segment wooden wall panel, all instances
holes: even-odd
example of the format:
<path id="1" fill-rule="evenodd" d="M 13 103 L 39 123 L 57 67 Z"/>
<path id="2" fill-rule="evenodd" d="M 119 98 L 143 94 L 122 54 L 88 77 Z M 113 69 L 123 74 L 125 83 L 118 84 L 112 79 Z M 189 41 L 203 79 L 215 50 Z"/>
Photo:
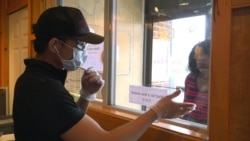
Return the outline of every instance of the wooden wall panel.
<path id="1" fill-rule="evenodd" d="M 26 6 L 27 6 L 28 0 L 6 0 L 6 4 L 7 12 L 10 13 L 14 12 Z"/>
<path id="2" fill-rule="evenodd" d="M 40 15 L 43 11 L 43 9 L 44 11 L 43 6 L 44 8 L 42 0 L 29 0 L 29 15 L 30 19 L 29 17 L 29 22 L 31 25 L 36 23 L 37 20 Z M 31 32 L 30 33 L 31 35 Z"/>
<path id="3" fill-rule="evenodd" d="M 233 10 L 232 17 L 232 29 L 231 56 L 230 63 L 231 61 L 230 74 L 230 103 L 230 112 L 229 117 L 230 123 L 230 131 L 229 133 L 231 141 L 249 141 L 250 125 L 250 110 L 249 106 L 250 98 L 250 27 L 249 29 L 250 21 L 250 6 L 243 8 Z"/>
<path id="4" fill-rule="evenodd" d="M 4 1 L 0 0 L 0 88 L 2 85 L 2 78 L 1 80 L 3 73 L 2 65 L 3 67 L 2 62 L 2 58 L 3 60 L 2 55 L 3 57 L 2 52 L 2 37 L 3 39 L 2 34 L 2 27 L 3 29 L 2 24 L 3 19 L 2 16 L 3 6 L 3 2 Z"/>
<path id="5" fill-rule="evenodd" d="M 209 121 L 208 125 L 209 133 L 209 141 L 230 141 L 228 133 L 229 133 L 229 111 L 230 79 L 230 59 L 231 27 L 231 0 L 217 0 L 217 3 L 215 3 L 213 12 L 215 17 L 212 24 L 212 29 L 211 62 L 210 86 L 209 109 Z"/>
<path id="6" fill-rule="evenodd" d="M 250 0 L 232 0 L 232 8 L 245 7 L 250 6 Z"/>
<path id="7" fill-rule="evenodd" d="M 0 25 L 1 30 L 0 37 L 0 86 L 3 87 L 8 87 L 8 75 L 9 77 L 8 68 L 8 37 L 7 39 L 8 35 L 8 20 L 7 14 L 8 16 L 7 9 L 7 2 L 3 0 L 1 0 L 0 10 L 1 12 L 0 17 L 1 27 Z"/>
<path id="8" fill-rule="evenodd" d="M 48 8 L 56 6 L 56 0 L 29 0 L 29 18 L 30 16 L 29 21 L 30 25 L 29 26 L 29 41 L 28 45 L 29 47 L 29 51 L 28 53 L 30 57 L 34 57 L 36 53 L 35 52 L 33 46 L 33 41 L 35 38 L 35 37 L 32 33 L 32 28 L 31 28 L 33 24 L 35 24 L 37 22 L 38 18 L 43 11 Z"/>
<path id="9" fill-rule="evenodd" d="M 211 66 L 210 91 L 209 125 L 208 123 L 209 135 L 209 140 L 214 141 L 248 141 L 250 130 L 250 118 L 249 105 L 250 97 L 249 93 L 250 89 L 250 60 L 249 56 L 250 50 L 250 27 L 250 12 L 249 8 L 250 4 L 250 0 L 217 0 L 217 5 L 214 6 L 215 20 L 213 21 L 212 40 Z M 43 0 L 0 0 L 0 28 L 0 80 L 0 86 L 4 87 L 8 85 L 8 47 L 7 40 L 8 35 L 7 30 L 7 15 L 25 6 L 29 2 L 28 6 L 30 9 L 30 16 L 31 14 L 30 24 L 35 23 L 42 10 L 47 7 L 53 6 L 56 3 L 50 1 L 44 5 Z M 188 141 L 195 141 L 200 139 L 171 132 L 164 129 L 151 126 L 141 138 L 140 140 L 151 140 Z M 129 121 L 129 119 L 123 118 L 105 113 L 101 111 L 97 111 L 90 109 L 89 114 L 93 116 L 105 129 L 112 129 Z M 31 46 L 34 36 L 30 35 L 29 41 Z"/>
<path id="10" fill-rule="evenodd" d="M 2 21 L 1 17 L 2 19 L 2 15 L 3 11 L 2 13 L 3 9 L 3 2 L 4 1 L 0 0 L 0 36 L 2 33 Z M 0 45 L 1 45 L 1 44 L 0 43 Z"/>
<path id="11" fill-rule="evenodd" d="M 29 35 L 28 40 L 29 40 L 28 45 L 29 48 L 28 53 L 29 57 L 33 57 L 35 56 L 35 52 L 33 46 L 33 41 L 35 38 L 33 34 L 32 33 L 32 25 L 36 23 L 38 18 L 43 11 L 44 10 L 43 1 L 44 0 L 29 0 L 28 7 L 28 12 L 29 18 L 30 16 L 28 23 L 29 21 L 29 26 L 28 31 Z"/>
<path id="12" fill-rule="evenodd" d="M 29 14 L 30 18 L 29 21 L 31 25 L 36 23 L 38 18 L 42 12 L 46 9 L 51 7 L 56 6 L 56 0 L 29 0 Z M 33 31 L 30 31 L 30 35 L 31 33 Z M 31 39 L 34 38 L 33 36 Z"/>

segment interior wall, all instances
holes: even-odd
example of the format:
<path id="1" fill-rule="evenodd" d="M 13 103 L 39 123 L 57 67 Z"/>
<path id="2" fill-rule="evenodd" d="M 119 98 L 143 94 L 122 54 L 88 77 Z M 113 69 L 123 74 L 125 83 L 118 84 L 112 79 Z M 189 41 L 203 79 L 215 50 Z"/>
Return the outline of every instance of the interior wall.
<path id="1" fill-rule="evenodd" d="M 231 61 L 230 74 L 230 91 L 231 93 L 229 98 L 230 108 L 229 116 L 230 118 L 230 130 L 229 134 L 230 136 L 230 140 L 234 141 L 238 140 L 241 141 L 245 141 L 249 140 L 249 136 L 247 136 L 250 132 L 250 111 L 249 106 L 250 97 L 249 93 L 250 89 L 250 54 L 249 56 L 250 50 L 250 27 L 249 29 L 250 21 L 250 6 L 238 9 L 234 9 L 232 12 L 232 36 L 231 56 L 230 63 Z"/>
<path id="2" fill-rule="evenodd" d="M 249 62 L 250 58 L 249 54 L 250 50 L 250 44 L 249 40 L 250 34 L 249 26 L 250 12 L 249 13 L 250 5 L 250 0 L 216 0 L 214 4 L 213 26 L 212 37 L 211 71 L 210 84 L 210 91 L 209 130 L 209 140 L 216 141 L 249 141 L 250 125 L 250 115 L 249 102 L 250 98 L 249 94 L 250 76 L 249 74 L 250 70 L 250 66 Z"/>
<path id="3" fill-rule="evenodd" d="M 211 63 L 214 70 L 212 70 L 211 83 L 212 85 L 210 89 L 212 93 L 210 99 L 211 100 L 210 107 L 209 137 L 211 141 L 248 141 L 250 132 L 249 119 L 250 115 L 249 108 L 249 90 L 250 80 L 248 72 L 250 72 L 249 63 L 248 63 L 250 59 L 248 54 L 250 44 L 249 39 L 250 35 L 249 26 L 249 12 L 250 0 L 216 0 L 219 4 L 216 12 L 216 22 L 213 20 L 213 25 L 212 46 L 213 44 L 212 52 L 213 58 Z M 1 40 L 0 49 L 1 47 L 0 56 L 1 60 L 0 67 L 0 86 L 8 86 L 7 75 L 8 62 L 7 49 L 8 46 L 6 37 L 8 37 L 7 33 L 6 16 L 8 14 L 6 6 L 7 5 L 2 3 L 11 0 L 0 0 L 0 17 L 0 26 Z M 128 121 L 128 119 L 120 116 L 115 116 L 111 113 L 109 116 L 101 110 L 91 113 L 90 109 L 89 114 L 96 115 L 95 119 L 101 123 L 107 129 L 109 123 L 111 128 L 117 127 L 119 125 Z M 182 135 L 161 129 L 159 132 L 151 129 L 143 136 L 145 140 L 149 139 L 156 140 L 161 138 L 163 140 L 169 139 L 171 141 L 183 141 L 190 137 L 182 137 Z M 39 4 L 42 1 L 36 0 L 31 0 Z M 39 13 L 31 12 L 32 15 L 36 14 L 39 15 Z M 32 5 L 28 7 L 36 8 Z M 112 122 L 106 122 L 111 120 Z"/>
<path id="4" fill-rule="evenodd" d="M 8 69 L 8 42 L 7 38 L 8 34 L 7 28 L 8 30 L 8 26 L 7 21 L 8 23 L 7 16 L 7 8 L 5 7 L 6 3 L 6 1 L 4 0 L 0 0 L 0 86 L 3 87 L 8 87 L 8 74 L 9 76 Z"/>

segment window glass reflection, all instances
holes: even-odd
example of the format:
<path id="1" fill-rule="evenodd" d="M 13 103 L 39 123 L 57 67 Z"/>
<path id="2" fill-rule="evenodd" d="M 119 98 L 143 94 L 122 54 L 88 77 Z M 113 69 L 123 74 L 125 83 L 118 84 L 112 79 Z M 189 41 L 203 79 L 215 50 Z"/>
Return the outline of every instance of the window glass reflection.
<path id="1" fill-rule="evenodd" d="M 189 102 L 196 103 L 197 106 L 196 109 L 189 114 L 184 116 L 183 119 L 203 124 L 207 124 L 208 112 L 208 102 L 209 82 L 209 75 L 210 55 L 210 40 L 204 40 L 204 41 L 197 43 L 192 49 L 189 55 L 188 67 L 190 71 L 185 80 L 184 99 L 185 102 Z"/>
<path id="2" fill-rule="evenodd" d="M 148 108 L 143 105 L 131 103 L 129 100 L 129 86 L 133 85 L 140 86 L 159 87 L 166 88 L 168 92 L 172 92 L 177 88 L 182 88 L 185 90 L 175 101 L 184 101 L 197 102 L 197 105 L 204 105 L 199 109 L 204 114 L 197 113 L 192 116 L 186 116 L 180 120 L 206 124 L 207 114 L 208 92 L 209 76 L 205 82 L 199 78 L 192 83 L 187 84 L 189 79 L 186 79 L 191 73 L 189 60 L 193 47 L 198 43 L 210 38 L 211 12 L 211 0 L 181 0 L 177 1 L 167 0 L 117 0 L 116 15 L 114 18 L 116 25 L 116 36 L 113 40 L 117 45 L 108 47 L 116 50 L 116 57 L 115 59 L 116 69 L 115 78 L 115 83 L 110 87 L 114 87 L 115 97 L 115 105 L 135 110 L 145 110 Z M 104 5 L 105 0 L 97 0 L 93 1 L 89 0 L 62 0 L 62 4 L 79 8 L 85 15 L 90 28 L 95 32 L 104 36 Z M 66 82 L 66 87 L 73 93 L 78 94 L 80 87 L 79 83 L 82 70 L 69 73 Z M 90 50 L 90 55 L 91 59 L 97 58 L 97 61 L 87 63 L 86 65 L 91 65 L 98 62 L 97 68 L 102 75 L 102 68 L 109 66 L 107 63 L 112 62 L 102 62 L 104 44 L 95 47 L 98 50 Z M 210 56 L 205 57 L 201 55 L 195 55 L 196 61 L 200 66 L 204 65 L 205 67 L 198 67 L 201 71 L 206 69 L 205 62 Z M 192 92 L 188 86 L 189 84 L 197 88 L 199 98 L 194 98 L 195 94 L 184 94 L 184 93 Z M 205 121 L 199 122 L 189 117 L 196 117 Z M 106 93 L 97 95 L 100 101 Z M 205 92 L 207 94 L 201 95 Z"/>
<path id="3" fill-rule="evenodd" d="M 160 87 L 168 89 L 169 92 L 174 92 L 178 87 L 183 89 L 182 95 L 175 99 L 179 102 L 185 101 L 186 102 L 192 102 L 197 104 L 197 109 L 193 112 L 180 119 L 206 125 L 208 116 L 209 74 L 210 54 L 211 12 L 211 1 L 174 1 L 176 2 L 165 1 L 165 7 L 162 0 L 156 1 L 149 1 L 146 7 L 150 10 L 146 10 L 147 20 L 148 24 L 152 22 L 153 29 L 152 34 L 152 64 L 151 71 L 146 72 L 151 74 L 151 81 L 146 83 L 151 86 L 156 87 Z M 150 42 L 148 42 L 147 46 L 151 46 Z M 172 4 L 176 6 L 168 6 Z M 150 34 L 145 36 L 151 36 Z"/>
<path id="4" fill-rule="evenodd" d="M 104 35 L 104 0 L 94 0 L 96 1 L 90 0 L 61 0 L 61 5 L 75 7 L 81 10 L 81 11 L 84 15 L 88 23 L 88 27 L 90 28 L 90 31 L 96 33 L 100 35 Z M 88 44 L 87 48 L 86 48 L 88 52 L 88 57 L 83 67 L 84 68 L 94 67 L 102 76 L 103 72 L 103 51 L 104 43 L 100 43 L 102 44 Z M 78 69 L 78 70 L 70 72 L 68 72 L 67 77 L 65 84 L 65 86 L 71 93 L 74 97 L 76 99 L 77 99 L 79 95 L 79 91 L 81 87 L 81 83 L 80 82 L 83 71 L 82 69 Z M 97 95 L 97 100 L 102 100 L 103 96 L 100 90 Z"/>

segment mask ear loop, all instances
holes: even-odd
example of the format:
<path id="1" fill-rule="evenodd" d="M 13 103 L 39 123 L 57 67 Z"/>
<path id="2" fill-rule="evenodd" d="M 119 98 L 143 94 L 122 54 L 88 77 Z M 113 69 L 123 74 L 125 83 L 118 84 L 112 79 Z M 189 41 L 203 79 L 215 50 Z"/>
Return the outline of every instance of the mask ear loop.
<path id="1" fill-rule="evenodd" d="M 62 60 L 63 60 L 63 59 L 60 54 L 58 50 L 55 45 L 53 46 L 55 50 L 58 57 Z"/>

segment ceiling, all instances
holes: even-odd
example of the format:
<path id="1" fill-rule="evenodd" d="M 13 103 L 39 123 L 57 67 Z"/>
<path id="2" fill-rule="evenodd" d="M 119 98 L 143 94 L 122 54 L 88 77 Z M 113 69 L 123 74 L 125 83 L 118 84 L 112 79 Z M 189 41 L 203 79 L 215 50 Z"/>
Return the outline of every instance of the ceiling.
<path id="1" fill-rule="evenodd" d="M 211 12 L 212 0 L 145 0 L 146 4 L 146 8 L 145 12 L 148 17 L 161 20 L 162 19 L 174 19 L 187 17 L 206 14 L 211 14 Z"/>

